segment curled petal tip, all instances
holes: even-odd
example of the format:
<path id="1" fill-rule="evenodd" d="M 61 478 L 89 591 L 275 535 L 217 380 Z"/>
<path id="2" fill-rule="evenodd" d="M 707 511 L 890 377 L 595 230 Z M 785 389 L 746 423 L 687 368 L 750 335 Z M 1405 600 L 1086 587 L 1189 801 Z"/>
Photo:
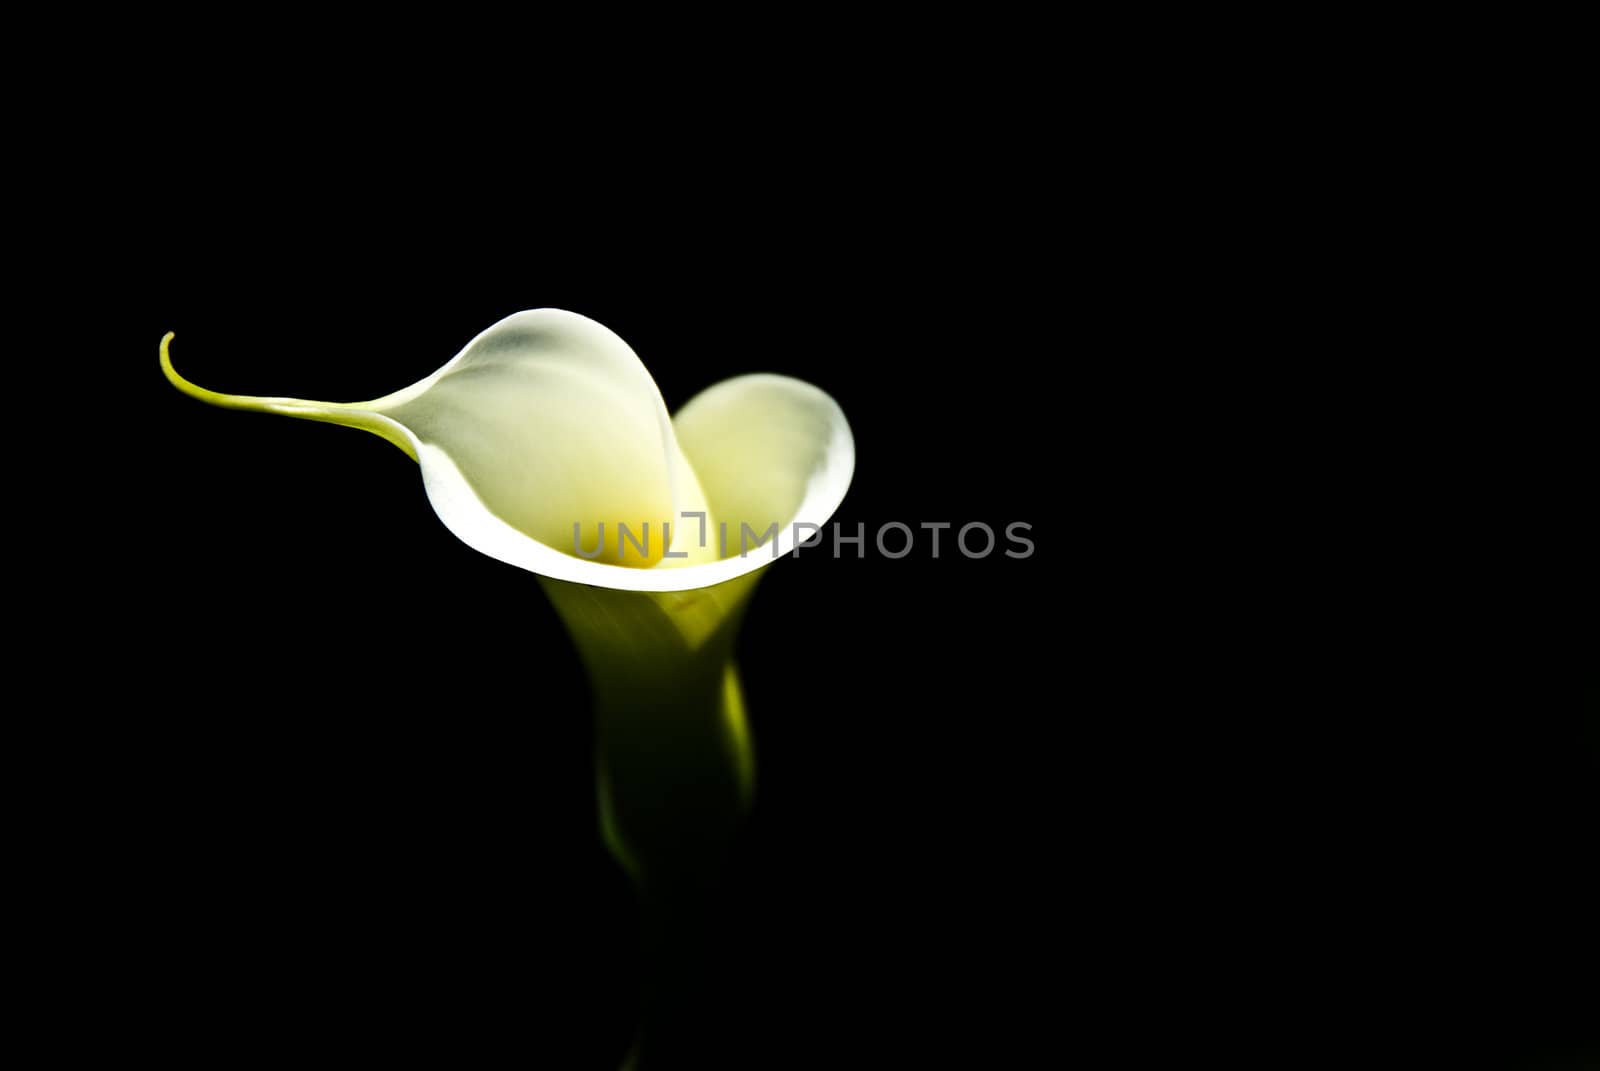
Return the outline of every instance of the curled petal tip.
<path id="1" fill-rule="evenodd" d="M 181 390 L 193 386 L 178 375 L 172 365 L 170 355 L 170 344 L 175 336 L 175 332 L 169 331 L 162 337 L 159 348 L 161 366 L 167 379 Z"/>
<path id="2" fill-rule="evenodd" d="M 358 428 L 374 433 L 397 446 L 414 460 L 418 459 L 415 447 L 407 433 L 394 421 L 366 409 L 359 404 L 314 402 L 295 398 L 231 395 L 209 390 L 192 383 L 176 372 L 170 357 L 170 345 L 175 333 L 170 331 L 161 339 L 160 350 L 161 366 L 166 377 L 179 391 L 204 403 L 223 408 L 247 411 L 274 413 L 279 415 Z"/>
<path id="3" fill-rule="evenodd" d="M 176 334 L 170 330 L 163 337 L 160 344 L 160 359 L 163 372 L 170 383 L 183 393 L 206 403 L 228 408 L 261 410 L 266 408 L 267 399 L 260 399 L 222 394 L 198 386 L 176 372 L 170 357 L 170 344 Z"/>

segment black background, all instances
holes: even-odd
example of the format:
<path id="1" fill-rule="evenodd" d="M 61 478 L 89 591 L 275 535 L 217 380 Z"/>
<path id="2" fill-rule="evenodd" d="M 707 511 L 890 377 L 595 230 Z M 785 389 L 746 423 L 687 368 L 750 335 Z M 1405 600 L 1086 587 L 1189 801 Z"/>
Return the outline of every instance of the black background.
<path id="1" fill-rule="evenodd" d="M 532 134 L 456 144 L 355 121 L 256 139 L 193 122 L 174 146 L 159 122 L 146 127 L 156 184 L 109 184 L 95 200 L 69 292 L 92 296 L 92 362 L 118 418 L 98 422 L 82 524 L 63 537 L 109 609 L 61 623 L 80 645 L 115 653 L 116 699 L 52 721 L 50 813 L 62 821 L 44 881 L 64 910 L 60 980 L 113 1044 L 204 1063 L 241 1053 L 332 1053 L 484 1064 L 511 1052 L 537 1067 L 614 1068 L 633 1021 L 632 900 L 596 836 L 586 687 L 566 637 L 532 580 L 457 543 L 431 515 L 413 463 L 372 435 L 203 407 L 169 388 L 155 364 L 163 332 L 184 375 L 215 390 L 348 401 L 387 393 L 425 376 L 493 321 L 523 307 L 564 307 L 606 323 L 640 354 L 672 408 L 724 376 L 767 369 L 813 381 L 840 401 L 857 439 L 857 471 L 839 523 L 1029 522 L 1033 558 L 883 557 L 784 560 L 767 571 L 746 623 L 740 652 L 759 756 L 759 802 L 727 881 L 717 1000 L 728 1012 L 719 1057 L 733 1067 L 1139 1065 L 1180 1055 L 1275 1067 L 1345 1059 L 1551 1068 L 1591 1032 L 1593 731 L 1554 679 L 1557 650 L 1472 657 L 1430 625 L 1457 606 L 1425 530 L 1433 504 L 1367 475 L 1389 467 L 1364 453 L 1416 410 L 1352 417 L 1345 306 L 1322 308 L 1291 252 L 1332 243 L 1303 198 L 1276 205 L 1214 172 L 1227 144 L 1183 137 L 1177 101 L 1128 126 L 1125 109 L 968 110 L 955 93 L 909 117 L 885 108 L 835 132 L 697 142 L 598 137 L 612 152 Z M 69 695 L 104 692 L 93 661 L 58 685 Z"/>

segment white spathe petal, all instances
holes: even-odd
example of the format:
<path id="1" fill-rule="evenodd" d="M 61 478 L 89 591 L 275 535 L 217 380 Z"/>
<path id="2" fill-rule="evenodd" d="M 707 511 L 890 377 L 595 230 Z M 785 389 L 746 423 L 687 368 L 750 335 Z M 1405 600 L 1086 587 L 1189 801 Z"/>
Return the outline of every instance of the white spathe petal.
<path id="1" fill-rule="evenodd" d="M 821 525 L 842 500 L 853 472 L 854 445 L 844 414 L 830 396 L 808 383 L 779 375 L 757 374 L 732 378 L 701 392 L 672 418 L 677 438 L 718 518 L 727 524 L 731 551 L 743 526 L 758 534 L 774 524 L 784 529 L 797 521 Z"/>
<path id="2" fill-rule="evenodd" d="M 162 343 L 162 369 L 177 388 L 209 404 L 356 426 L 389 439 L 419 461 L 430 502 L 445 525 L 465 543 L 490 556 L 550 578 L 622 590 L 665 592 L 708 588 L 754 571 L 795 547 L 797 522 L 822 526 L 843 498 L 854 467 L 854 446 L 843 414 L 827 394 L 801 381 L 770 375 L 741 376 L 705 390 L 671 420 L 652 378 L 632 350 L 610 329 L 579 315 L 554 308 L 515 313 L 486 330 L 445 366 L 416 385 L 368 403 L 330 403 L 217 394 L 187 382 L 172 368 L 165 337 Z M 741 523 L 760 533 L 777 523 L 778 539 L 740 555 Z M 607 526 L 599 558 L 574 555 L 574 524 L 581 526 L 583 550 L 591 550 L 599 522 Z M 648 558 L 616 538 L 619 521 L 638 537 L 649 524 Z M 719 560 L 719 518 L 727 511 L 729 557 Z M 672 523 L 672 557 L 663 559 L 665 522 Z M 702 542 L 697 513 L 704 515 L 707 538 Z"/>
<path id="3" fill-rule="evenodd" d="M 854 470 L 854 443 L 844 415 L 832 398 L 814 386 L 792 378 L 762 374 L 736 377 L 707 389 L 688 403 L 673 420 L 676 442 L 708 505 L 683 507 L 708 512 L 707 548 L 698 548 L 698 522 L 687 518 L 675 535 L 673 549 L 691 553 L 720 546 L 719 520 L 727 523 L 728 558 L 676 568 L 632 569 L 573 557 L 531 540 L 482 506 L 450 456 L 423 443 L 419 454 L 430 499 L 438 515 L 457 536 L 487 555 L 553 578 L 604 587 L 642 591 L 678 591 L 709 587 L 742 576 L 793 550 L 797 540 L 812 535 L 806 524 L 822 527 L 842 501 Z M 752 537 L 747 553 L 740 554 L 741 523 L 760 533 L 776 523 L 777 540 L 757 547 Z"/>
<path id="4" fill-rule="evenodd" d="M 598 560 L 646 567 L 662 557 L 662 524 L 701 499 L 691 473 L 671 463 L 677 453 L 666 411 L 654 382 L 630 348 L 604 326 L 572 313 L 543 308 L 512 315 L 480 334 L 453 360 L 425 381 L 366 407 L 403 425 L 415 440 L 419 462 L 441 470 L 427 475 L 430 491 L 443 479 L 464 481 L 482 507 L 520 533 L 551 548 L 572 549 L 576 523 L 592 548 L 602 522 L 610 534 Z M 614 536 L 621 522 L 637 537 L 649 526 L 648 558 Z M 440 456 L 449 458 L 450 466 L 438 466 Z"/>

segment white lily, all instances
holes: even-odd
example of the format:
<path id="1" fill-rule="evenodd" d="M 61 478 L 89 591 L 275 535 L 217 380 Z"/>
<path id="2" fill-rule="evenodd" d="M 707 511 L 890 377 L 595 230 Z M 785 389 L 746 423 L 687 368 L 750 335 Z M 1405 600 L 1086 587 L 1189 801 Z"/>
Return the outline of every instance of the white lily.
<path id="1" fill-rule="evenodd" d="M 577 645 L 593 685 L 598 725 L 598 784 L 606 843 L 641 889 L 658 971 L 634 1068 L 649 1067 L 657 1047 L 683 1043 L 684 986 L 675 973 L 692 954 L 698 897 L 749 802 L 754 766 L 733 650 L 739 620 L 761 570 L 827 521 L 846 493 L 855 463 L 852 435 L 836 402 L 812 385 L 777 375 L 747 375 L 711 386 L 670 417 L 652 377 L 622 339 L 592 320 L 559 309 L 515 313 L 484 331 L 442 368 L 414 385 L 366 403 L 334 403 L 218 394 L 179 377 L 170 360 L 171 333 L 161 341 L 161 362 L 168 379 L 183 392 L 214 405 L 342 424 L 379 434 L 419 462 L 428 499 L 445 526 L 474 549 L 537 574 Z"/>

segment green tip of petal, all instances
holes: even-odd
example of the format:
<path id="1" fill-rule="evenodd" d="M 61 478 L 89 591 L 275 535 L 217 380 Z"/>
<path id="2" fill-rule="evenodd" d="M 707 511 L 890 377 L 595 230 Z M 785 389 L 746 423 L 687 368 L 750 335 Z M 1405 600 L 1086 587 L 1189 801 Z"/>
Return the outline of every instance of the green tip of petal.
<path id="1" fill-rule="evenodd" d="M 169 331 L 160 342 L 160 357 L 162 369 L 166 377 L 179 391 L 204 403 L 223 408 L 268 413 L 359 428 L 376 434 L 397 446 L 416 462 L 417 456 L 410 439 L 395 421 L 354 404 L 313 402 L 294 398 L 233 395 L 212 391 L 194 384 L 176 372 L 170 357 L 170 344 L 176 333 Z"/>
<path id="2" fill-rule="evenodd" d="M 197 386 L 180 375 L 173 366 L 170 355 L 170 344 L 175 336 L 175 332 L 169 331 L 163 337 L 160 344 L 160 358 L 162 369 L 168 381 L 185 394 L 211 404 L 226 405 L 232 401 L 229 397 Z"/>

